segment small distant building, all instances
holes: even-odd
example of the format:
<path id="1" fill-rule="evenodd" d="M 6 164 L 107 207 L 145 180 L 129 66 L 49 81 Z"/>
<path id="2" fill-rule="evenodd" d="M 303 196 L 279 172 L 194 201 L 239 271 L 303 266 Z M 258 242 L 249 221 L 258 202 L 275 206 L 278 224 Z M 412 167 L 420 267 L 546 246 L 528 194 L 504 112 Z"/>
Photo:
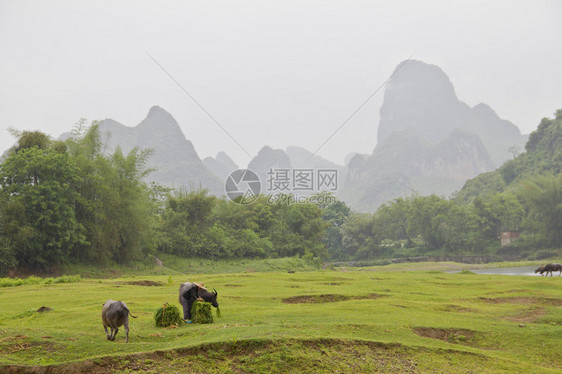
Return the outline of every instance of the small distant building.
<path id="1" fill-rule="evenodd" d="M 500 233 L 501 246 L 509 245 L 511 243 L 515 241 L 519 238 L 519 231 L 504 231 Z"/>

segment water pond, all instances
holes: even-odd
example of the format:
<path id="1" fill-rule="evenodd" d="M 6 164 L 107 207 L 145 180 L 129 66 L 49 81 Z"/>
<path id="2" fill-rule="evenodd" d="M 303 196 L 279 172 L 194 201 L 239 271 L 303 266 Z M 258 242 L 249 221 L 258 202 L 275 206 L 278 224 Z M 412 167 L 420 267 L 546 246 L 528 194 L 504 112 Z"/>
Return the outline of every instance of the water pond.
<path id="1" fill-rule="evenodd" d="M 540 273 L 535 274 L 535 270 L 539 265 L 532 265 L 530 266 L 511 267 L 497 268 L 475 269 L 471 269 L 472 273 L 483 274 L 507 275 L 526 276 L 541 276 Z M 553 273 L 553 276 L 558 275 L 558 274 Z"/>

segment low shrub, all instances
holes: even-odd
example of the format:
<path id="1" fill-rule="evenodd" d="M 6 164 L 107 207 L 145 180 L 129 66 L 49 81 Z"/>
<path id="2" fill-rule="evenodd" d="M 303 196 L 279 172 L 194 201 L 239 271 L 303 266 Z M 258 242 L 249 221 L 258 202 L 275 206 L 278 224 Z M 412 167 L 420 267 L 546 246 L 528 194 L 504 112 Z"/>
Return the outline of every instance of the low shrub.
<path id="1" fill-rule="evenodd" d="M 551 249 L 543 249 L 537 251 L 531 255 L 530 254 L 529 259 L 538 260 L 543 260 L 557 257 L 560 255 L 559 251 Z"/>
<path id="2" fill-rule="evenodd" d="M 63 276 L 55 278 L 54 277 L 53 283 L 73 283 L 80 282 L 81 280 L 81 276 L 79 275 L 63 275 Z"/>
<path id="3" fill-rule="evenodd" d="M 74 275 L 72 276 L 68 275 L 64 275 L 56 278 L 42 278 L 34 276 L 31 276 L 27 278 L 0 278 L 0 287 L 13 287 L 22 285 L 35 284 L 42 284 L 65 283 L 73 283 L 82 281 L 80 275 Z"/>

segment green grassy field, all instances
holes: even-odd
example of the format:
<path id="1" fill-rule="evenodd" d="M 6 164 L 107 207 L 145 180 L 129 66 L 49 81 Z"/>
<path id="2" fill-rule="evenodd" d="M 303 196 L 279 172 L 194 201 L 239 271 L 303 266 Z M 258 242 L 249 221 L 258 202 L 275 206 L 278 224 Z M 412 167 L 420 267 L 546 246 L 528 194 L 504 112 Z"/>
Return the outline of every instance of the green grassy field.
<path id="1" fill-rule="evenodd" d="M 442 264 L 397 264 L 389 266 L 364 269 L 351 268 L 289 273 L 285 271 L 186 275 L 140 275 L 110 279 L 83 279 L 77 283 L 34 284 L 0 289 L 0 372 L 39 372 L 51 364 L 51 372 L 202 372 L 222 373 L 229 372 L 298 373 L 339 372 L 452 372 L 562 372 L 562 277 L 533 277 L 444 273 Z M 187 280 L 198 281 L 218 290 L 221 316 L 211 325 L 185 324 L 176 328 L 155 328 L 152 314 L 165 302 L 176 304 L 179 284 Z M 125 301 L 137 319 L 131 319 L 130 343 L 125 344 L 124 331 L 120 330 L 114 343 L 106 340 L 100 317 L 102 304 L 109 298 Z M 53 308 L 48 312 L 35 312 L 42 306 Z"/>

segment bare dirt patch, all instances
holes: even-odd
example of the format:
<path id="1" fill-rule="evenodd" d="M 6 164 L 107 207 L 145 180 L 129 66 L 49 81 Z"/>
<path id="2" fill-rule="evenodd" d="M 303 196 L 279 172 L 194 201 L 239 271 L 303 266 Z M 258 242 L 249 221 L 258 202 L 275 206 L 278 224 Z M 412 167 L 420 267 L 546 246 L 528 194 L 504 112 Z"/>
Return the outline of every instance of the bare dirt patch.
<path id="1" fill-rule="evenodd" d="M 469 313 L 475 313 L 478 312 L 474 309 L 463 307 L 456 305 L 451 304 L 446 306 L 445 310 L 450 312 Z"/>
<path id="2" fill-rule="evenodd" d="M 491 298 L 481 297 L 480 300 L 490 303 L 495 304 L 507 303 L 514 304 L 528 304 L 541 305 L 562 306 L 562 299 L 554 298 L 549 298 L 527 297 L 507 297 Z"/>
<path id="3" fill-rule="evenodd" d="M 16 336 L 11 336 L 4 338 L 0 339 L 0 343 L 8 342 L 13 341 L 24 340 L 28 338 L 28 336 L 26 335 L 14 335 Z"/>
<path id="4" fill-rule="evenodd" d="M 224 287 L 232 287 L 230 288 L 242 287 L 242 285 L 234 284 L 225 284 Z"/>
<path id="5" fill-rule="evenodd" d="M 164 286 L 164 283 L 162 282 L 146 280 L 141 280 L 137 281 L 133 281 L 121 282 L 121 284 L 129 285 L 144 286 Z"/>
<path id="6" fill-rule="evenodd" d="M 532 307 L 527 310 L 522 311 L 515 315 L 506 317 L 504 319 L 515 322 L 519 322 L 532 323 L 546 314 L 546 308 L 542 307 Z"/>
<path id="7" fill-rule="evenodd" d="M 308 295 L 303 295 L 286 298 L 282 300 L 285 303 L 291 304 L 310 303 L 323 303 L 345 301 L 350 300 L 373 299 L 377 299 L 385 295 L 376 294 L 372 293 L 373 294 L 364 295 L 352 296 L 337 294 Z"/>
<path id="8" fill-rule="evenodd" d="M 512 290 L 500 291 L 493 292 L 493 294 L 511 293 L 516 293 L 529 292 L 529 290 L 523 289 L 510 289 Z"/>
<path id="9" fill-rule="evenodd" d="M 52 308 L 44 306 L 41 307 L 36 311 L 40 313 L 48 312 L 52 310 Z"/>
<path id="10" fill-rule="evenodd" d="M 420 336 L 434 339 L 438 339 L 449 343 L 473 346 L 476 333 L 474 331 L 465 329 L 448 329 L 425 327 L 417 327 L 413 329 L 416 334 Z"/>
<path id="11" fill-rule="evenodd" d="M 7 355 L 15 353 L 21 351 L 32 350 L 45 353 L 46 352 L 54 352 L 60 349 L 61 345 L 54 342 L 48 341 L 38 341 L 30 340 L 28 336 L 24 335 L 14 335 L 16 336 L 4 338 L 0 340 L 0 355 Z M 50 339 L 53 337 L 47 336 L 43 336 L 42 339 Z"/>

